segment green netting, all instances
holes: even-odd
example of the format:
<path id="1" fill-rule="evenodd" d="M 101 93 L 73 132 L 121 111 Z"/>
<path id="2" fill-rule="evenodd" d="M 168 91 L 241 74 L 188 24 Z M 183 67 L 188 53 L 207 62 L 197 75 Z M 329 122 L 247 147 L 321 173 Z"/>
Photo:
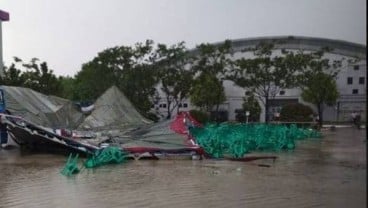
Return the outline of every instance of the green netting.
<path id="1" fill-rule="evenodd" d="M 65 175 L 66 176 L 71 176 L 71 175 L 79 173 L 80 169 L 78 167 L 78 153 L 74 158 L 72 154 L 70 154 L 66 163 L 63 169 L 62 168 L 61 174 Z"/>
<path id="2" fill-rule="evenodd" d="M 92 168 L 107 164 L 118 164 L 124 162 L 126 159 L 126 153 L 121 150 L 120 148 L 116 147 L 107 147 L 103 149 L 96 151 L 93 155 L 88 157 L 84 164 L 85 168 Z"/>
<path id="3" fill-rule="evenodd" d="M 243 157 L 247 153 L 254 150 L 263 150 L 278 151 L 282 149 L 295 149 L 295 140 L 309 138 L 317 138 L 321 137 L 320 133 L 314 130 L 299 128 L 294 124 L 289 126 L 281 125 L 255 124 L 234 124 L 224 123 L 222 124 L 209 124 L 202 128 L 193 128 L 189 131 L 194 137 L 200 146 L 210 155 L 215 158 L 221 158 L 227 155 L 237 158 Z"/>
<path id="4" fill-rule="evenodd" d="M 106 148 L 96 151 L 93 155 L 89 155 L 87 159 L 84 163 L 85 168 L 92 168 L 108 164 L 119 164 L 125 161 L 126 161 L 126 156 L 127 154 L 117 147 L 106 147 Z M 74 154 L 70 154 L 66 163 L 64 167 L 61 172 L 62 175 L 69 176 L 79 173 L 80 172 L 80 168 L 78 168 L 78 153 L 74 158 L 73 155 Z"/>

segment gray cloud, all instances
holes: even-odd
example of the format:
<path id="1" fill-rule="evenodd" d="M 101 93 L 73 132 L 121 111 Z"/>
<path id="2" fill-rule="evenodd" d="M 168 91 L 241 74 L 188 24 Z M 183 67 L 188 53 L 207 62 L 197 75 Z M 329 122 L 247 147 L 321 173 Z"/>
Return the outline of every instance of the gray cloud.
<path id="1" fill-rule="evenodd" d="M 128 1 L 116 0 L 101 1 L 97 0 L 65 0 L 61 1 L 35 0 L 30 1 L 12 0 L 1 0 L 0 9 L 10 12 L 10 21 L 3 23 L 3 44 L 4 60 L 6 65 L 11 64 L 13 55 L 28 60 L 35 56 L 48 63 L 57 75 L 73 75 L 79 70 L 82 64 L 90 60 L 100 51 L 106 48 L 118 45 L 132 45 L 137 42 L 141 42 L 147 39 L 152 39 L 156 42 L 171 44 L 181 41 L 185 41 L 189 49 L 202 42 L 217 42 L 226 39 L 232 39 L 262 36 L 289 35 L 311 36 L 344 40 L 362 44 L 366 44 L 366 0 L 280 0 L 276 1 L 262 0 L 135 0 Z"/>

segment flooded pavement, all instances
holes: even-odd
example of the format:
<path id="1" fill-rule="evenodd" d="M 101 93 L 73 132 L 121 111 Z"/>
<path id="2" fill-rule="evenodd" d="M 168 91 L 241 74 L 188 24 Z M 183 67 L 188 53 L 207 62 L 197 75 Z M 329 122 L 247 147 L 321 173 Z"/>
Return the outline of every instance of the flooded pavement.
<path id="1" fill-rule="evenodd" d="M 347 128 L 341 128 L 334 132 L 325 132 L 324 138 L 298 141 L 295 151 L 271 153 L 279 157 L 275 162 L 271 160 L 261 160 L 244 163 L 220 160 L 189 161 L 185 160 L 131 161 L 122 165 L 105 166 L 91 170 L 85 170 L 73 177 L 67 178 L 59 173 L 66 161 L 66 156 L 41 154 L 21 154 L 18 149 L 0 150 L 0 207 L 5 208 L 12 207 L 83 207 L 209 207 L 352 207 L 366 207 L 366 131 Z"/>

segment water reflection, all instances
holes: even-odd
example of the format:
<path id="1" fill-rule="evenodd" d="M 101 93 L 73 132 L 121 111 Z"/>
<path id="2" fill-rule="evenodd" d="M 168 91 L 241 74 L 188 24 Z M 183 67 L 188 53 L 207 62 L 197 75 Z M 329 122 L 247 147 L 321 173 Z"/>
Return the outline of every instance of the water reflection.
<path id="1" fill-rule="evenodd" d="M 70 178 L 64 177 L 59 173 L 66 160 L 66 156 L 39 154 L 23 155 L 19 153 L 18 149 L 6 150 L 0 150 L 0 207 L 155 207 L 349 207 L 366 207 L 366 166 L 365 131 L 348 129 L 335 132 L 327 132 L 327 136 L 323 139 L 312 139 L 298 142 L 297 149 L 291 152 L 285 152 L 273 153 L 280 157 L 275 162 L 269 161 L 256 161 L 245 163 L 215 160 L 195 161 L 172 160 L 150 161 L 131 161 L 124 165 L 106 166 L 91 170 L 84 169 L 80 174 Z"/>

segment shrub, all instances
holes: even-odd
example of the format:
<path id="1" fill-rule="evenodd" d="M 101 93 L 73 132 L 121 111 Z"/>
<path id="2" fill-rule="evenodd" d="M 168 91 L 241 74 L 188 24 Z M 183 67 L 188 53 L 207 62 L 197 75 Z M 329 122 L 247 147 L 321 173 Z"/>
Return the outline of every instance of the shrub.
<path id="1" fill-rule="evenodd" d="M 190 110 L 189 112 L 191 116 L 199 122 L 203 124 L 207 123 L 209 121 L 209 117 L 207 113 L 205 112 L 204 112 L 197 110 Z"/>
<path id="2" fill-rule="evenodd" d="M 243 97 L 243 102 L 242 106 L 244 117 L 244 121 L 246 120 L 245 113 L 247 111 L 249 111 L 250 114 L 248 120 L 250 122 L 259 122 L 260 115 L 261 111 L 261 108 L 258 101 L 257 100 L 254 95 L 251 95 L 244 98 Z M 239 119 L 241 119 L 241 115 L 239 115 Z M 241 114 L 240 111 L 239 114 Z"/>
<path id="3" fill-rule="evenodd" d="M 236 121 L 241 122 L 245 122 L 246 120 L 246 115 L 244 110 L 242 109 L 236 109 L 235 112 L 235 117 Z"/>
<path id="4" fill-rule="evenodd" d="M 311 108 L 311 107 L 298 103 L 294 103 L 296 104 L 289 104 L 282 107 L 280 114 L 280 119 L 281 121 L 292 122 L 308 122 L 313 120 L 313 111 Z"/>
<path id="5" fill-rule="evenodd" d="M 220 123 L 228 121 L 228 112 L 223 110 L 221 110 L 217 112 L 215 111 L 211 111 L 210 114 L 210 121 L 212 122 L 216 122 Z"/>

